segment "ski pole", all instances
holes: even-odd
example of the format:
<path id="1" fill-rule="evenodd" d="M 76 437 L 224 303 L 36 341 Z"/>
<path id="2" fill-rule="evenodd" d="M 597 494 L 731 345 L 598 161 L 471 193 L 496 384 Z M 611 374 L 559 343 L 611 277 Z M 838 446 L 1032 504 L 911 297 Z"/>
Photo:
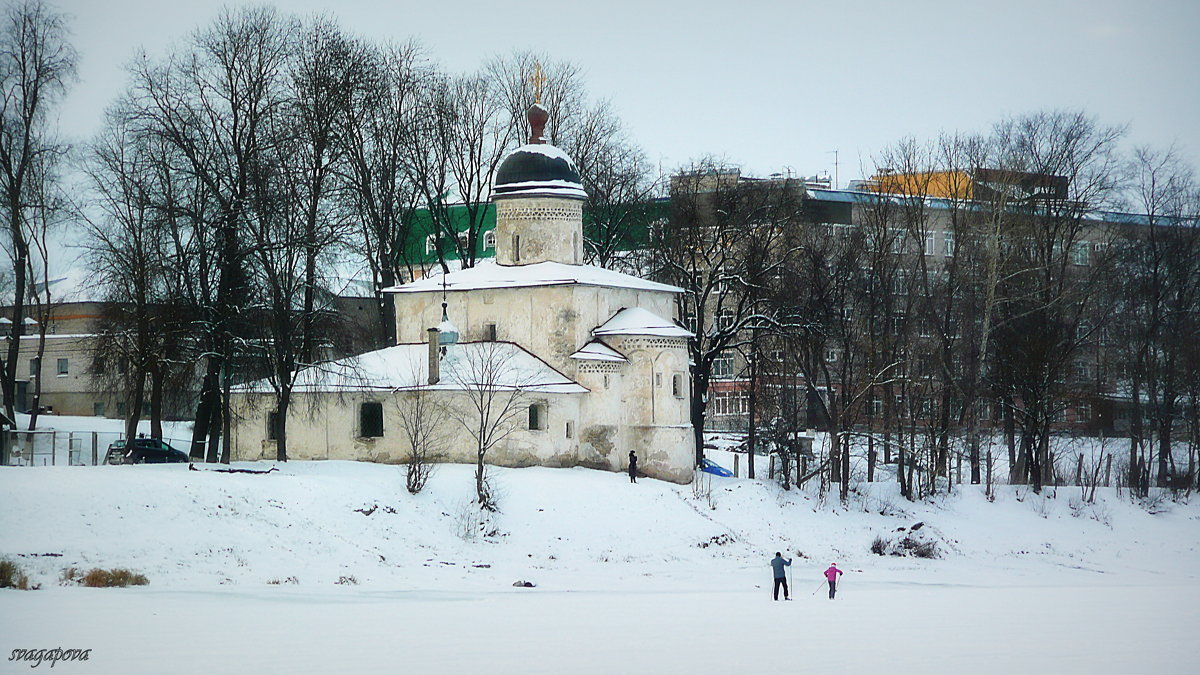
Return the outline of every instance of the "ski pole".
<path id="1" fill-rule="evenodd" d="M 816 592 L 821 589 L 821 587 L 825 585 L 825 581 L 823 581 L 819 583 L 819 584 L 814 590 L 811 595 L 815 595 Z"/>

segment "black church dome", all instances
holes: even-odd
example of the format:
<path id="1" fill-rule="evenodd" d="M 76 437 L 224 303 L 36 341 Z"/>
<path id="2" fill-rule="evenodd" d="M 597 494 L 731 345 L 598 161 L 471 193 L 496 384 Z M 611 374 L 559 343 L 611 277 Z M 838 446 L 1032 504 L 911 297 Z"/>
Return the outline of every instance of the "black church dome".
<path id="1" fill-rule="evenodd" d="M 521 146 L 505 158 L 497 170 L 493 197 L 541 195 L 582 199 L 586 198 L 578 170 L 570 157 L 560 149 L 549 144 L 538 143 Z"/>

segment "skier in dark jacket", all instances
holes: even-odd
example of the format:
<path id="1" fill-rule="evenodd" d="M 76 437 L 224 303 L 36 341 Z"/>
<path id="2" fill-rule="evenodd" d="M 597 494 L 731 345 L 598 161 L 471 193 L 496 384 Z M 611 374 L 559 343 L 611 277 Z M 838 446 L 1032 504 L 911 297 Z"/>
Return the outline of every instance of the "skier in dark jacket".
<path id="1" fill-rule="evenodd" d="M 782 586 L 785 600 L 789 600 L 789 591 L 786 578 L 785 566 L 790 566 L 792 563 L 791 559 L 784 559 L 780 552 L 776 552 L 775 556 L 770 563 L 773 569 L 774 579 L 774 600 L 778 601 L 780 585 Z"/>
<path id="2" fill-rule="evenodd" d="M 631 483 L 636 483 L 637 471 L 637 464 L 638 460 L 635 452 L 631 450 L 629 453 L 629 458 L 628 471 Z"/>

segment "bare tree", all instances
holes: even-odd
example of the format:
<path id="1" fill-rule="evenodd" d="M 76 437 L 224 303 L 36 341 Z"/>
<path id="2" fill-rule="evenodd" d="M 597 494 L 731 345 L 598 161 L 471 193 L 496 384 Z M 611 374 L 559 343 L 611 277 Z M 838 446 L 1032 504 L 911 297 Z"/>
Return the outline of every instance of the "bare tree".
<path id="1" fill-rule="evenodd" d="M 450 347 L 450 352 L 445 358 L 454 360 L 453 366 L 446 366 L 452 380 L 461 391 L 465 400 L 461 406 L 448 408 L 448 414 L 472 436 L 476 446 L 476 472 L 475 477 L 477 501 L 482 509 L 493 511 L 497 509 L 496 496 L 487 478 L 486 461 L 489 452 L 519 429 L 521 420 L 529 408 L 527 387 L 530 379 L 518 369 L 515 357 L 517 348 L 508 342 L 481 342 Z"/>
<path id="2" fill-rule="evenodd" d="M 571 130 L 565 149 L 575 161 L 586 193 L 584 232 L 585 260 L 602 267 L 638 274 L 646 272 L 644 256 L 651 224 L 666 218 L 668 210 L 665 204 L 655 199 L 663 186 L 652 174 L 652 168 L 641 149 L 630 139 L 621 122 L 607 103 L 602 101 L 584 112 L 576 121 L 577 127 Z"/>
<path id="3" fill-rule="evenodd" d="M 141 416 L 147 381 L 152 385 L 151 407 L 152 437 L 161 438 L 163 382 L 168 372 L 173 349 L 182 338 L 178 323 L 178 296 L 171 297 L 167 271 L 172 265 L 170 239 L 163 216 L 171 192 L 161 183 L 160 157 L 153 138 L 132 133 L 127 120 L 128 108 L 119 103 L 110 110 L 106 130 L 89 146 L 83 168 L 90 181 L 99 216 L 91 219 L 87 209 L 78 209 L 87 231 L 89 264 L 109 302 L 99 323 L 99 335 L 93 355 L 93 378 L 103 386 L 125 393 L 125 437 L 133 439 Z"/>
<path id="4" fill-rule="evenodd" d="M 436 221 L 443 227 L 439 235 L 449 241 L 463 268 L 475 266 L 484 227 L 494 175 L 515 137 L 514 126 L 507 111 L 500 102 L 492 81 L 483 75 L 452 77 L 446 90 L 448 104 L 440 107 L 442 114 L 438 118 L 439 130 L 449 151 L 448 166 L 457 200 L 461 203 L 466 218 L 465 231 L 460 231 L 449 217 L 444 215 Z M 443 197 L 428 205 L 446 212 L 447 203 Z"/>
<path id="5" fill-rule="evenodd" d="M 429 86 L 435 72 L 418 44 L 391 45 L 375 53 L 362 86 L 349 92 L 351 97 L 342 132 L 345 146 L 344 198 L 360 224 L 359 243 L 372 275 L 372 285 L 377 306 L 377 345 L 381 347 L 394 344 L 396 327 L 393 305 L 383 290 L 413 277 L 412 261 L 406 259 L 407 252 L 404 243 L 413 239 L 412 217 L 421 196 L 412 181 L 425 159 L 431 158 L 427 148 L 419 147 L 415 130 L 421 122 L 423 93 Z"/>
<path id="6" fill-rule="evenodd" d="M 40 198 L 48 193 L 44 183 L 52 174 L 50 168 L 65 147 L 54 140 L 48 125 L 51 108 L 59 101 L 75 71 L 76 53 L 69 43 L 65 16 L 54 11 L 43 0 L 25 0 L 8 6 L 0 19 L 0 176 L 0 212 L 5 220 L 6 250 L 13 270 L 11 325 L 12 334 L 4 360 L 0 383 L 6 415 L 14 420 L 17 358 L 25 325 L 30 263 L 30 227 L 45 205 Z"/>
<path id="7" fill-rule="evenodd" d="M 295 25 L 269 8 L 226 10 L 208 28 L 195 33 L 192 50 L 157 66 L 144 59 L 135 64 L 132 100 L 141 132 L 160 137 L 180 160 L 177 168 L 199 184 L 210 207 L 190 214 L 203 233 L 200 287 L 196 327 L 206 365 L 192 442 L 192 455 L 200 456 L 207 438 L 209 461 L 228 461 L 230 419 L 227 411 L 235 361 L 245 344 L 239 332 L 249 291 L 246 263 L 253 252 L 242 234 L 254 215 L 255 194 L 263 173 L 272 170 L 267 161 L 272 125 L 285 101 L 279 85 L 293 45 L 289 37 Z"/>
<path id="8" fill-rule="evenodd" d="M 651 277 L 685 289 L 677 298 L 679 314 L 696 335 L 689 342 L 691 364 L 691 420 L 696 434 L 697 464 L 704 458 L 702 437 L 715 361 L 726 353 L 750 345 L 751 327 L 763 328 L 775 321 L 767 310 L 766 284 L 779 273 L 793 252 L 785 246 L 783 235 L 798 219 L 803 188 L 797 181 L 741 181 L 739 173 L 711 160 L 701 160 L 672 179 L 670 218 L 652 233 L 650 248 Z"/>
<path id="9" fill-rule="evenodd" d="M 1021 269 L 1006 278 L 1001 291 L 1010 299 L 1004 307 L 1003 322 L 997 329 L 996 380 L 1012 396 L 1010 405 L 1021 433 L 1018 471 L 1039 492 L 1052 465 L 1049 450 L 1050 429 L 1068 397 L 1064 387 L 1082 341 L 1080 327 L 1090 317 L 1099 316 L 1100 282 L 1108 272 L 1103 257 L 1081 266 L 1072 258 L 1090 235 L 1088 213 L 1112 203 L 1120 178 L 1116 144 L 1125 131 L 1117 127 L 1103 127 L 1082 112 L 1049 112 L 1015 118 L 997 125 L 995 134 L 1002 170 L 1038 177 L 1034 182 L 1047 189 L 1008 211 L 1007 234 Z M 1052 176 L 1067 184 L 1066 198 L 1054 193 Z"/>
<path id="10" fill-rule="evenodd" d="M 1156 482 L 1159 487 L 1169 485 L 1172 476 L 1182 473 L 1175 463 L 1172 442 L 1178 420 L 1184 415 L 1190 345 L 1200 333 L 1200 235 L 1195 228 L 1197 187 L 1191 169 L 1183 163 L 1173 149 L 1161 153 L 1144 147 L 1136 149 L 1132 165 L 1135 203 L 1139 212 L 1146 213 L 1146 226 L 1132 228 L 1119 242 L 1119 283 L 1112 286 L 1118 319 L 1114 329 L 1120 362 L 1127 364 L 1125 379 L 1130 383 L 1132 415 L 1128 484 L 1136 490 L 1149 484 L 1149 476 L 1141 475 L 1140 466 L 1153 464 L 1143 450 L 1154 436 L 1157 457 Z M 1144 429 L 1145 420 L 1153 424 L 1153 430 Z"/>
<path id="11" fill-rule="evenodd" d="M 507 112 L 507 118 L 513 126 L 512 135 L 522 142 L 532 134 L 525 113 L 536 102 L 549 113 L 549 123 L 545 130 L 545 142 L 564 148 L 579 145 L 571 139 L 585 127 L 579 120 L 585 116 L 585 92 L 582 72 L 575 64 L 550 58 L 547 54 L 526 50 L 490 59 L 484 67 L 498 102 Z"/>
<path id="12" fill-rule="evenodd" d="M 419 385 L 411 389 L 399 392 L 396 400 L 397 416 L 401 429 L 411 448 L 406 474 L 406 488 L 412 494 L 419 493 L 430 478 L 434 464 L 444 456 L 446 445 L 450 440 L 448 424 L 451 420 L 443 393 L 436 393 L 427 386 Z"/>

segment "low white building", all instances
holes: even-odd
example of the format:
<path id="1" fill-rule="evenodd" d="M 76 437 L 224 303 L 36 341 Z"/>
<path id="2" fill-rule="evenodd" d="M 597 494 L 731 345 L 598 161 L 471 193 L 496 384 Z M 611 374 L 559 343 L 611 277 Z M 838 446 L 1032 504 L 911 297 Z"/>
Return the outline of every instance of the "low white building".
<path id="1" fill-rule="evenodd" d="M 301 373 L 287 424 L 289 457 L 405 462 L 413 450 L 400 421 L 416 396 L 425 391 L 456 414 L 435 453 L 450 461 L 475 461 L 476 442 L 469 428 L 470 409 L 482 390 L 514 392 L 522 413 L 511 417 L 503 439 L 486 455 L 489 463 L 507 466 L 581 466 L 618 471 L 627 469 L 629 451 L 637 452 L 641 474 L 681 483 L 690 482 L 695 462 L 694 438 L 688 412 L 689 375 L 686 341 L 691 334 L 673 320 L 677 288 L 583 263 L 582 201 L 585 197 L 575 165 L 561 150 L 540 142 L 545 113 L 536 105 L 529 114 L 534 137 L 507 157 L 498 169 L 493 197 L 497 213 L 496 261 L 388 289 L 395 303 L 397 345 Z M 234 459 L 275 458 L 273 396 L 265 383 L 253 383 L 235 392 Z"/>

